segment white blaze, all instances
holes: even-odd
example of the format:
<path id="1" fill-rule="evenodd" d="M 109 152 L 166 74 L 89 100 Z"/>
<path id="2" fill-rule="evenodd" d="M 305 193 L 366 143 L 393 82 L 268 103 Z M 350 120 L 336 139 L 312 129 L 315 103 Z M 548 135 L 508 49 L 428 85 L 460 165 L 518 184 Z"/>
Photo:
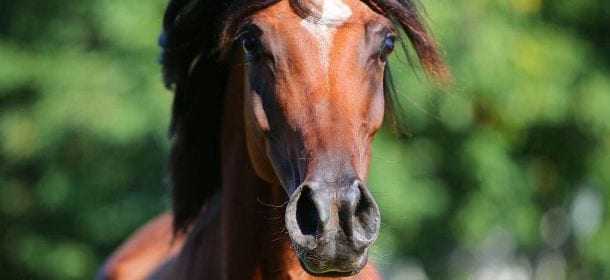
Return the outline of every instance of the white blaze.
<path id="1" fill-rule="evenodd" d="M 351 17 L 351 9 L 340 0 L 318 0 L 322 1 L 320 18 L 316 19 L 315 17 L 309 16 L 301 21 L 301 25 L 311 33 L 317 40 L 319 47 L 319 58 L 323 65 L 326 72 L 328 72 L 328 66 L 329 54 L 332 44 L 332 39 L 337 27 L 341 25 Z M 317 2 L 319 8 L 319 1 L 318 3 Z"/>

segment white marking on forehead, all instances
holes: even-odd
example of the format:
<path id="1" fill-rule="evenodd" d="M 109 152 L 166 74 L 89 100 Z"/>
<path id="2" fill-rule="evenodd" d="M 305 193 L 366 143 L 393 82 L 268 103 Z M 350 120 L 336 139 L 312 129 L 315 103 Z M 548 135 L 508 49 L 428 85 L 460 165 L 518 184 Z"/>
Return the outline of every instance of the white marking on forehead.
<path id="1" fill-rule="evenodd" d="M 318 1 L 322 1 L 322 11 L 319 19 L 309 16 L 301 21 L 301 25 L 311 33 L 315 37 L 318 42 L 320 55 L 320 59 L 327 73 L 328 71 L 328 66 L 329 54 L 332 43 L 332 38 L 336 30 L 336 27 L 341 25 L 347 21 L 352 15 L 351 9 L 344 3 L 340 0 L 318 0 L 315 4 L 319 5 Z"/>

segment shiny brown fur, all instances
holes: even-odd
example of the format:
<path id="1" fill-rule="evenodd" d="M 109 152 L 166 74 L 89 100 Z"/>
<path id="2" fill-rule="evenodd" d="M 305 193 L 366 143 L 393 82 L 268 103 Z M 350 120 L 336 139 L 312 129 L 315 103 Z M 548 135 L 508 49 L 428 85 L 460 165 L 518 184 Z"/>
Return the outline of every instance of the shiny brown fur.
<path id="1" fill-rule="evenodd" d="M 327 56 L 322 56 L 316 34 L 303 27 L 303 19 L 309 17 L 316 22 L 316 6 L 299 0 L 235 1 L 228 7 L 225 20 L 210 19 L 225 6 L 217 2 L 208 7 L 197 1 L 172 0 L 166 14 L 163 61 L 166 81 L 176 92 L 172 122 L 174 141 L 171 164 L 174 207 L 174 222 L 163 217 L 136 233 L 107 263 L 100 278 L 133 280 L 151 272 L 149 279 L 317 279 L 303 265 L 312 267 L 329 265 L 338 269 L 346 265 L 344 256 L 365 257 L 363 266 L 353 266 L 354 270 L 339 272 L 346 279 L 380 279 L 380 275 L 372 265 L 366 263 L 366 242 L 363 254 L 346 252 L 354 242 L 340 214 L 357 206 L 365 202 L 373 214 L 352 218 L 365 222 L 379 222 L 375 203 L 362 182 L 367 179 L 373 137 L 381 125 L 388 100 L 387 75 L 387 62 L 375 52 L 387 32 L 397 35 L 396 26 L 403 28 L 427 72 L 435 79 L 446 80 L 448 75 L 433 39 L 427 34 L 412 2 L 408 0 L 344 0 L 351 10 L 350 19 L 335 27 Z M 294 217 L 299 198 L 304 189 L 321 192 L 317 196 L 328 194 L 316 207 L 329 207 L 330 220 L 314 220 L 325 229 L 315 234 L 314 239 L 328 232 L 342 234 L 335 240 L 316 240 L 319 247 L 332 241 L 346 248 L 339 251 L 317 251 L 299 245 L 303 234 Z M 239 45 L 244 28 L 255 24 L 263 33 L 260 38 L 265 60 L 246 60 Z M 358 183 L 356 204 L 347 205 L 346 191 L 351 191 L 352 180 Z M 231 59 L 223 61 L 210 54 L 215 48 L 216 34 L 220 34 L 220 54 Z M 364 224 L 355 231 L 374 234 L 370 242 L 374 241 L 378 229 Z M 341 257 L 341 261 L 323 259 L 329 252 Z M 171 243 L 169 222 L 179 241 Z M 183 233 L 187 236 L 179 253 L 175 253 Z M 286 228 L 289 221 L 294 221 L 294 226 Z"/>

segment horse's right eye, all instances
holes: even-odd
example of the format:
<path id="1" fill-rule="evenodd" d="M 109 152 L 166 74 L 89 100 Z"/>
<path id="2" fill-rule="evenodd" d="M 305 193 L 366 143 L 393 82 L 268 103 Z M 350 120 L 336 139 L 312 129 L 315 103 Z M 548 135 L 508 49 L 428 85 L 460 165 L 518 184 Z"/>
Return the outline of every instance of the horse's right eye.
<path id="1" fill-rule="evenodd" d="M 252 34 L 247 34 L 243 36 L 242 41 L 242 45 L 245 52 L 248 57 L 249 58 L 253 58 L 253 56 L 257 55 L 259 51 L 260 47 L 260 43 L 258 38 Z"/>
<path id="2" fill-rule="evenodd" d="M 394 35 L 387 35 L 383 42 L 381 49 L 381 58 L 384 60 L 391 54 L 394 49 L 395 45 L 395 41 L 396 39 Z"/>

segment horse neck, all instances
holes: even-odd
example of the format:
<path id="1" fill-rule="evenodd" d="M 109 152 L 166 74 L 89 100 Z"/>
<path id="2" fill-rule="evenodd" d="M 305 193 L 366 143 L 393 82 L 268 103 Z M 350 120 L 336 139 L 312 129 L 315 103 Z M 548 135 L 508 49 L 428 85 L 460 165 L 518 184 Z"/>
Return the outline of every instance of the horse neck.
<path id="1" fill-rule="evenodd" d="M 239 65 L 231 68 L 227 90 L 224 111 L 222 140 L 222 176 L 223 180 L 222 193 L 222 212 L 223 260 L 222 269 L 227 279 L 246 279 L 254 275 L 268 279 L 277 277 L 286 280 L 287 272 L 293 265 L 298 265 L 298 261 L 292 250 L 284 225 L 285 203 L 288 199 L 282 187 L 272 185 L 264 181 L 257 176 L 248 155 L 245 131 L 244 110 L 244 71 L 241 60 L 231 65 Z"/>

